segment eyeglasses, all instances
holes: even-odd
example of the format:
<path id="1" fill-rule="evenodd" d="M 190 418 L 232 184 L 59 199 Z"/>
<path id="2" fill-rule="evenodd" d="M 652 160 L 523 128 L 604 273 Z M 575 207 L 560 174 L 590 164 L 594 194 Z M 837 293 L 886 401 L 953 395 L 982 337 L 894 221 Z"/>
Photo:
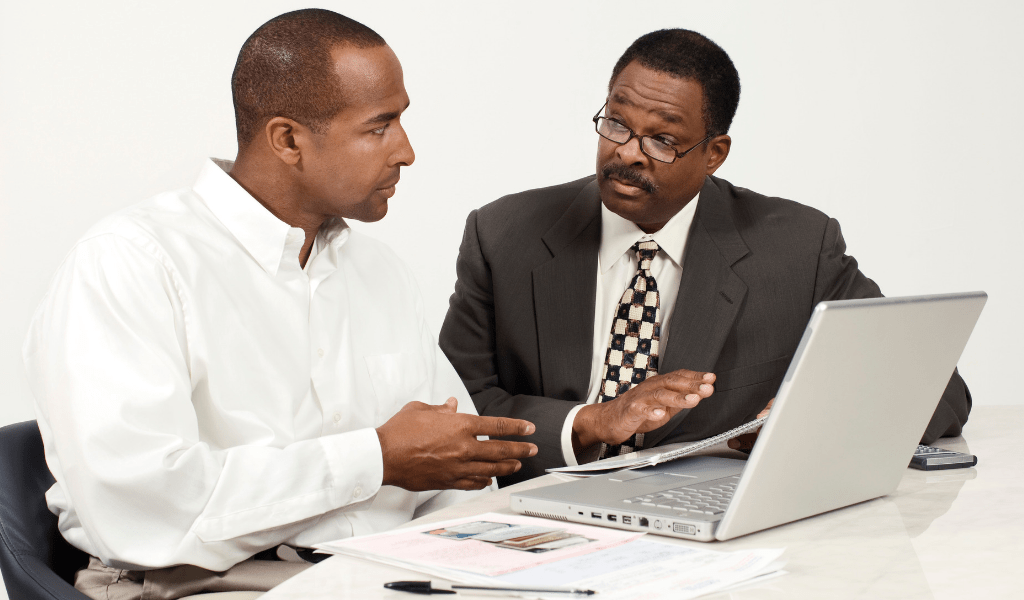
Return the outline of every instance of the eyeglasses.
<path id="1" fill-rule="evenodd" d="M 677 158 L 681 158 L 714 136 L 710 132 L 706 137 L 690 148 L 680 153 L 669 143 L 650 136 L 640 136 L 628 127 L 617 120 L 599 116 L 608 104 L 604 104 L 593 118 L 596 132 L 602 137 L 623 146 L 636 136 L 639 140 L 641 152 L 655 161 L 672 164 Z"/>

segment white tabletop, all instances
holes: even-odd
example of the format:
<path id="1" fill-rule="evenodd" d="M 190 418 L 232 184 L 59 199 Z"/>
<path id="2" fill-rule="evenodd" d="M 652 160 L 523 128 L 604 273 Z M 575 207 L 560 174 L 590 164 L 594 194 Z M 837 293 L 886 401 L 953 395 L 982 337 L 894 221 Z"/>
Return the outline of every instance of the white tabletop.
<path id="1" fill-rule="evenodd" d="M 659 540 L 717 550 L 784 547 L 787 575 L 708 597 L 717 599 L 870 598 L 997 598 L 1024 597 L 1014 574 L 1024 549 L 1024 462 L 1018 454 L 1018 437 L 1024 423 L 1024 406 L 987 406 L 974 409 L 966 429 L 966 438 L 941 439 L 935 445 L 978 455 L 979 464 L 976 468 L 928 472 L 908 469 L 895 494 L 725 542 L 699 543 L 658 536 Z M 428 576 L 353 558 L 334 556 L 263 595 L 262 600 L 376 599 L 410 600 L 411 595 L 382 588 L 384 582 L 409 579 L 426 580 Z M 425 523 L 489 512 L 509 512 L 508 495 L 513 491 L 557 483 L 553 476 L 545 476 L 439 511 L 412 523 Z"/>

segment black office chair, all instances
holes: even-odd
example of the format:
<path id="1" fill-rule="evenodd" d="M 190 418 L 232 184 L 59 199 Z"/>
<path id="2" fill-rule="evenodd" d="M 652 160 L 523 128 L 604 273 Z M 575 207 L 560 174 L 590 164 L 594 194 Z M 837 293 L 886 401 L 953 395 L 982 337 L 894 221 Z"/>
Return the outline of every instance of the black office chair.
<path id="1" fill-rule="evenodd" d="M 36 422 L 29 421 L 0 427 L 0 539 L 0 569 L 10 600 L 89 600 L 86 596 L 74 588 L 72 584 L 76 571 L 87 565 L 89 556 L 64 541 L 57 528 L 57 517 L 47 509 L 44 494 L 55 481 L 45 462 L 42 441 Z"/>

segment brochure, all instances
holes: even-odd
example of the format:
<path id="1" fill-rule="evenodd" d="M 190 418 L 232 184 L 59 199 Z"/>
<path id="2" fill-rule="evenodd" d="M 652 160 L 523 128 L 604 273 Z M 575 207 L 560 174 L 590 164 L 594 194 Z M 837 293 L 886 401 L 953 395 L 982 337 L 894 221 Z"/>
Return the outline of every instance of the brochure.
<path id="1" fill-rule="evenodd" d="M 494 577 L 610 548 L 641 537 L 643 533 L 616 530 L 571 523 L 565 523 L 519 515 L 488 513 L 476 517 L 459 519 L 423 526 L 340 540 L 317 546 L 318 550 L 366 558 L 422 571 L 424 568 L 459 571 L 467 575 Z"/>
<path id="2" fill-rule="evenodd" d="M 761 427 L 767 419 L 768 416 L 755 420 L 713 437 L 698 441 L 665 445 L 604 459 L 581 465 L 548 469 L 547 472 L 578 477 L 589 477 L 625 469 L 633 469 L 651 466 L 685 457 L 696 453 L 740 435 L 754 431 Z"/>
<path id="3" fill-rule="evenodd" d="M 509 514 L 489 513 L 373 535 L 345 539 L 317 546 L 319 550 L 370 560 L 465 584 L 517 588 L 570 588 L 595 590 L 603 600 L 691 598 L 782 574 L 781 549 L 722 552 L 658 541 L 644 534 Z M 528 597 L 546 598 L 550 596 L 539 593 Z"/>

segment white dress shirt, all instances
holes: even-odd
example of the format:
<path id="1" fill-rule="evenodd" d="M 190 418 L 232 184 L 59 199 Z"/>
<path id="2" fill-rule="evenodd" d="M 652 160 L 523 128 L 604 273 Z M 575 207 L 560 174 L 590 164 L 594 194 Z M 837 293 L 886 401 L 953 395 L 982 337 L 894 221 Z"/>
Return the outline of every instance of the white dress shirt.
<path id="1" fill-rule="evenodd" d="M 412 274 L 386 246 L 352 230 L 339 218 L 323 224 L 304 269 L 298 260 L 305 233 L 277 219 L 226 173 L 232 163 L 208 161 L 193 188 L 160 195 L 102 220 L 77 243 L 61 265 L 31 325 L 23 350 L 48 464 L 57 481 L 46 494 L 49 509 L 59 516 L 59 530 L 75 546 L 117 568 L 144 569 L 189 563 L 220 572 L 263 549 L 282 543 L 300 546 L 388 529 L 410 520 L 424 502 L 434 509 L 465 496 L 466 492 L 414 493 L 381 484 L 384 467 L 376 428 L 412 400 L 438 405 L 454 395 L 462 412 L 476 413 L 470 397 L 426 325 L 421 299 Z"/>
<path id="2" fill-rule="evenodd" d="M 699 193 L 657 232 L 647 235 L 634 223 L 612 212 L 602 202 L 601 209 L 602 223 L 597 276 L 592 363 L 592 369 L 586 404 L 593 404 L 597 402 L 605 368 L 605 361 L 610 339 L 613 318 L 623 293 L 637 271 L 638 258 L 631 248 L 638 241 L 654 240 L 661 248 L 652 261 L 651 272 L 658 286 L 661 318 L 659 349 L 667 347 L 669 323 L 675 303 L 681 278 L 685 246 L 699 199 Z M 572 424 L 583 404 L 569 412 L 564 423 L 561 437 L 563 457 L 567 465 L 596 460 L 600 445 L 596 445 L 586 455 L 576 456 L 572 447 Z"/>

